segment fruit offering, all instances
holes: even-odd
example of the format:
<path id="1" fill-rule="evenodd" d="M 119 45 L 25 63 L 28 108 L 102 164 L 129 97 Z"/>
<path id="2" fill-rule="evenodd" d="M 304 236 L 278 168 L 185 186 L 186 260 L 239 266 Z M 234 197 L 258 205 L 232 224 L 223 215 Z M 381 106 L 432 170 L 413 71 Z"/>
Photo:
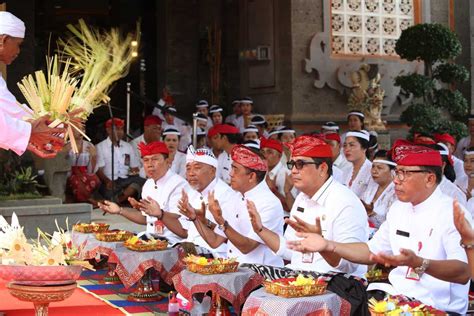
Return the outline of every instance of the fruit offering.
<path id="1" fill-rule="evenodd" d="M 108 230 L 109 228 L 109 224 L 101 223 L 97 223 L 91 222 L 93 223 L 80 223 L 73 225 L 73 230 L 78 232 L 85 233 L 93 233 L 104 232 Z"/>
<path id="2" fill-rule="evenodd" d="M 277 279 L 272 281 L 268 280 L 264 281 L 264 286 L 267 292 L 275 295 L 289 298 L 291 297 L 295 297 L 312 296 L 317 295 L 324 294 L 327 286 L 326 282 L 323 278 L 319 278 L 315 279 L 312 276 L 306 277 L 300 273 L 297 277 L 285 278 Z"/>
<path id="3" fill-rule="evenodd" d="M 100 241 L 111 242 L 118 242 L 125 241 L 133 237 L 133 233 L 129 232 L 130 231 L 118 230 L 112 230 L 110 231 L 100 232 L 95 234 L 96 239 Z"/>
<path id="4" fill-rule="evenodd" d="M 374 298 L 369 299 L 369 309 L 372 316 L 380 316 L 384 315 L 395 316 L 408 316 L 441 315 L 445 315 L 447 314 L 434 308 L 430 306 L 423 304 L 418 301 L 411 301 L 403 296 L 387 296 L 384 300 L 378 301 Z"/>
<path id="5" fill-rule="evenodd" d="M 150 239 L 146 240 L 141 239 L 137 236 L 133 236 L 124 242 L 124 246 L 129 249 L 135 251 L 143 252 L 150 251 L 157 251 L 166 249 L 168 245 L 168 242 L 157 239 L 154 239 L 152 236 Z"/>
<path id="6" fill-rule="evenodd" d="M 231 258 L 227 259 L 223 258 L 206 258 L 201 256 L 189 255 L 184 260 L 187 265 L 187 269 L 192 272 L 202 274 L 211 274 L 228 273 L 237 271 L 238 263 L 235 258 Z"/>

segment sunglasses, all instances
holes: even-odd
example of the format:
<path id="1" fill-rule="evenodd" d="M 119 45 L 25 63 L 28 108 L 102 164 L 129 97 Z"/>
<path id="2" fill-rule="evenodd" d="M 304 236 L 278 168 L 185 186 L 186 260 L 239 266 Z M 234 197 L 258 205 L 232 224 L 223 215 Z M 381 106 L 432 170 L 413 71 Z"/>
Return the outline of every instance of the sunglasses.
<path id="1" fill-rule="evenodd" d="M 301 170 L 305 165 L 313 164 L 317 165 L 319 164 L 313 161 L 296 160 L 291 160 L 287 162 L 287 168 L 292 171 L 293 167 L 296 167 L 297 170 Z"/>

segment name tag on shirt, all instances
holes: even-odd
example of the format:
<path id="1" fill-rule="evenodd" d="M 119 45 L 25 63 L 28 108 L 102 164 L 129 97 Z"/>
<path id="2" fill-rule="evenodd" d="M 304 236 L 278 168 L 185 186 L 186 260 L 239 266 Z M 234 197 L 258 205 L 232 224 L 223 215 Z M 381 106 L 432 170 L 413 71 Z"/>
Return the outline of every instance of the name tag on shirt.
<path id="1" fill-rule="evenodd" d="M 158 220 L 154 223 L 155 231 L 155 233 L 159 235 L 163 235 L 164 229 L 164 225 L 162 221 Z"/>
<path id="2" fill-rule="evenodd" d="M 302 258 L 302 262 L 305 263 L 312 263 L 314 258 L 314 253 L 303 253 Z"/>
<path id="3" fill-rule="evenodd" d="M 299 212 L 303 213 L 304 212 L 304 208 L 302 207 L 297 207 L 296 211 L 297 210 Z"/>
<path id="4" fill-rule="evenodd" d="M 410 237 L 410 233 L 404 231 L 398 230 L 396 230 L 396 235 L 402 236 L 404 237 L 408 237 L 406 238 Z"/>

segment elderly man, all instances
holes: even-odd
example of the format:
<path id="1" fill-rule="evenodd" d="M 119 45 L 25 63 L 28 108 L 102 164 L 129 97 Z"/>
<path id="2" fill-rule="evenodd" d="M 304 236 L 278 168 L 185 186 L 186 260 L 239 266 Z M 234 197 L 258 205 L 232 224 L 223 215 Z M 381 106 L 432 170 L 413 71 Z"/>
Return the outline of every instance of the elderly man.
<path id="1" fill-rule="evenodd" d="M 235 191 L 221 179 L 216 177 L 217 160 L 210 149 L 199 149 L 195 150 L 191 145 L 187 153 L 187 176 L 188 182 L 192 188 L 187 194 L 184 190 L 179 205 L 180 213 L 184 215 L 193 223 L 188 227 L 187 234 L 187 241 L 192 242 L 196 245 L 206 249 L 216 257 L 226 257 L 227 253 L 227 244 L 223 243 L 215 249 L 210 246 L 200 234 L 204 234 L 203 226 L 213 229 L 216 221 L 210 212 L 206 211 L 208 207 L 208 196 L 212 191 L 215 198 L 222 202 L 220 204 L 225 217 L 231 217 L 235 212 L 238 197 Z"/>
<path id="2" fill-rule="evenodd" d="M 98 169 L 97 174 L 102 183 L 99 191 L 105 199 L 110 199 L 116 195 L 119 203 L 125 202 L 128 198 L 137 194 L 141 189 L 141 185 L 146 181 L 138 176 L 139 170 L 139 160 L 130 144 L 122 140 L 124 133 L 124 121 L 117 118 L 107 120 L 105 126 L 108 138 L 97 144 L 97 165 Z M 113 174 L 112 171 L 112 143 L 114 148 Z M 115 190 L 111 189 L 115 186 Z"/>
<path id="3" fill-rule="evenodd" d="M 468 303 L 468 282 L 470 278 L 470 272 L 465 253 L 460 244 L 460 236 L 453 223 L 453 199 L 441 193 L 438 186 L 442 177 L 441 167 L 443 162 L 438 151 L 422 146 L 408 144 L 398 141 L 393 148 L 393 159 L 397 164 L 395 180 L 395 191 L 398 199 L 390 208 L 386 220 L 368 243 L 342 243 L 329 240 L 317 234 L 303 233 L 297 234 L 302 240 L 289 242 L 288 246 L 292 249 L 303 252 L 329 252 L 351 261 L 366 264 L 378 263 L 396 267 L 389 274 L 390 285 L 383 287 L 393 293 L 402 294 L 419 300 L 424 303 L 444 311 L 465 314 Z"/>
<path id="4" fill-rule="evenodd" d="M 181 217 L 178 210 L 178 200 L 180 199 L 182 190 L 187 187 L 186 181 L 181 177 L 170 170 L 169 167 L 168 155 L 169 151 L 165 144 L 161 142 L 154 142 L 147 144 L 141 143 L 139 147 L 143 161 L 146 174 L 148 179 L 144 184 L 140 202 L 130 197 L 129 201 L 133 208 L 121 207 L 114 203 L 109 201 L 99 202 L 99 207 L 106 212 L 121 215 L 134 222 L 140 224 L 147 225 L 146 232 L 152 234 L 167 238 L 170 244 L 174 244 L 183 240 L 187 236 L 181 232 L 174 232 L 168 229 L 170 223 Z M 182 225 L 187 225 L 184 221 Z"/>
<path id="5" fill-rule="evenodd" d="M 240 138 L 239 130 L 234 126 L 227 124 L 220 124 L 212 127 L 208 132 L 208 137 L 211 145 L 214 150 L 218 151 L 222 151 L 218 158 L 218 163 L 217 176 L 223 180 L 228 184 L 230 183 L 230 175 L 232 160 L 230 154 L 234 146 L 239 142 Z"/>
<path id="6" fill-rule="evenodd" d="M 255 208 L 260 215 L 265 226 L 281 236 L 283 229 L 283 211 L 281 203 L 266 185 L 265 176 L 267 167 L 262 157 L 245 146 L 237 145 L 232 150 L 231 188 L 238 192 L 239 197 L 234 205 L 234 214 L 224 214 L 221 204 L 222 200 L 218 201 L 215 194 L 211 193 L 208 198 L 209 210 L 213 216 L 217 225 L 213 230 L 213 225 L 201 225 L 201 235 L 211 247 L 216 248 L 228 241 L 228 248 L 227 257 L 237 257 L 238 261 L 244 263 L 256 263 L 277 266 L 283 266 L 283 260 L 271 251 L 251 228 L 249 215 L 247 211 L 248 207 Z"/>
<path id="7" fill-rule="evenodd" d="M 2 131 L 0 134 L 0 148 L 14 151 L 17 155 L 22 155 L 26 149 L 43 158 L 52 158 L 63 145 L 65 141 L 57 135 L 66 133 L 64 128 L 48 128 L 48 117 L 43 117 L 35 120 L 31 120 L 31 110 L 25 106 L 19 106 L 16 99 L 7 88 L 5 81 L 0 72 L 0 127 Z M 0 12 L 0 62 L 9 65 L 16 59 L 20 52 L 20 47 L 23 41 L 25 34 L 25 24 L 19 19 L 9 12 Z M 30 121 L 24 121 L 24 119 L 30 119 Z"/>
<path id="8" fill-rule="evenodd" d="M 327 251 L 302 254 L 298 252 L 287 249 L 286 240 L 295 240 L 295 231 L 307 231 L 316 230 L 328 240 L 343 242 L 366 242 L 368 237 L 368 225 L 366 212 L 360 200 L 349 189 L 333 179 L 332 174 L 332 154 L 330 146 L 320 139 L 310 136 L 300 136 L 294 141 L 291 159 L 288 164 L 295 187 L 301 192 L 297 197 L 291 210 L 290 219 L 285 221 L 290 225 L 286 230 L 283 238 L 261 223 L 260 214 L 250 207 L 249 211 L 254 232 L 264 241 L 269 248 L 284 259 L 290 261 L 289 268 L 297 270 L 324 272 L 335 270 L 360 276 L 366 272 L 366 266 L 355 264 L 343 259 L 337 254 Z"/>

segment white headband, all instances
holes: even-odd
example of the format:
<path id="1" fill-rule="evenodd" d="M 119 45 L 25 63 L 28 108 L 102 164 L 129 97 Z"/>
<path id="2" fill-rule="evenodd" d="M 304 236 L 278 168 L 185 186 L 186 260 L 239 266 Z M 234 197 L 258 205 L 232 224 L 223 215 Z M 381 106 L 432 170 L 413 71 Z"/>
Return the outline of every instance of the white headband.
<path id="1" fill-rule="evenodd" d="M 329 131 L 339 131 L 339 126 L 335 125 L 336 126 L 322 125 L 322 129 Z"/>
<path id="2" fill-rule="evenodd" d="M 360 112 L 352 111 L 353 112 L 349 112 L 347 116 L 348 117 L 352 115 L 355 115 L 360 117 L 365 118 L 365 115 L 364 114 Z"/>
<path id="3" fill-rule="evenodd" d="M 260 140 L 249 140 L 244 143 L 244 146 L 251 148 L 253 148 L 259 150 L 260 150 Z"/>
<path id="4" fill-rule="evenodd" d="M 443 143 L 438 143 L 436 144 L 443 148 L 443 150 L 439 150 L 440 154 L 445 156 L 449 156 L 449 150 L 447 146 Z"/>
<path id="5" fill-rule="evenodd" d="M 194 162 L 198 162 L 206 164 L 216 168 L 218 167 L 218 162 L 216 158 L 210 149 L 203 148 L 195 149 L 194 149 L 193 145 L 190 145 L 187 152 L 186 157 L 186 163 Z"/>
<path id="6" fill-rule="evenodd" d="M 243 130 L 242 134 L 249 132 L 253 132 L 257 133 L 260 131 L 253 125 L 249 125 L 248 127 Z"/>
<path id="7" fill-rule="evenodd" d="M 346 138 L 351 136 L 354 137 L 365 139 L 367 141 L 371 140 L 370 139 L 370 136 L 368 132 L 364 130 L 360 130 L 362 131 L 351 131 L 347 132 L 346 137 Z"/>
<path id="8" fill-rule="evenodd" d="M 395 166 L 396 168 L 397 164 L 396 163 L 391 161 L 380 159 L 375 159 L 371 162 L 374 163 L 380 163 L 388 165 Z"/>
<path id="9" fill-rule="evenodd" d="M 0 14 L 0 35 L 3 34 L 18 38 L 25 38 L 25 30 L 26 30 L 24 22 L 9 12 L 3 11 Z"/>
<path id="10" fill-rule="evenodd" d="M 208 121 L 207 118 L 198 116 L 196 116 L 196 120 L 198 120 L 206 122 Z"/>
<path id="11" fill-rule="evenodd" d="M 168 135 L 176 135 L 181 136 L 181 133 L 176 129 L 172 128 L 168 128 L 167 130 L 166 128 L 162 134 L 163 136 Z"/>
<path id="12" fill-rule="evenodd" d="M 464 155 L 469 155 L 474 154 L 474 151 L 470 151 L 466 150 L 465 152 L 464 150 Z"/>
<path id="13" fill-rule="evenodd" d="M 218 107 L 211 107 L 209 113 L 213 113 L 222 112 L 223 110 L 222 108 L 217 106 Z"/>

